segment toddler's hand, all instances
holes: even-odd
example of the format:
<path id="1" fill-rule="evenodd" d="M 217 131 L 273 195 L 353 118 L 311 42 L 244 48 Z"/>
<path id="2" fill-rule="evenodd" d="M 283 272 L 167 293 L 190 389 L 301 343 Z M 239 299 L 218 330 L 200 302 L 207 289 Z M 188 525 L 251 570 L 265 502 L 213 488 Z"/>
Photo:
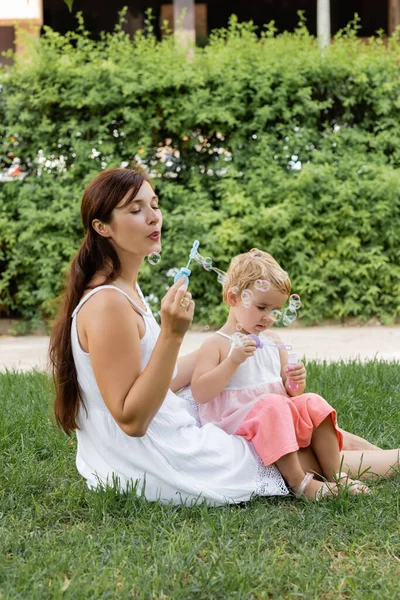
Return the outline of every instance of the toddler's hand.
<path id="1" fill-rule="evenodd" d="M 243 338 L 243 346 L 234 348 L 230 354 L 229 357 L 235 365 L 239 365 L 246 361 L 249 357 L 253 356 L 257 348 L 256 343 L 254 339 L 247 336 Z"/>
<path id="2" fill-rule="evenodd" d="M 302 362 L 298 362 L 295 366 L 286 365 L 284 370 L 286 374 L 290 381 L 298 385 L 304 384 L 306 381 L 306 376 L 307 374 L 305 366 Z"/>

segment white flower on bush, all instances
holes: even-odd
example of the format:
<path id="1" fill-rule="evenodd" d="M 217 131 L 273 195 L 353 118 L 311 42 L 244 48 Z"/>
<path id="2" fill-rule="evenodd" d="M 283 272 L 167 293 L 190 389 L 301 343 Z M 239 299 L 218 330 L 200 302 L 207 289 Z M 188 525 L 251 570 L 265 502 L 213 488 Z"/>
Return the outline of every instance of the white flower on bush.
<path id="1" fill-rule="evenodd" d="M 40 149 L 34 161 L 38 167 L 38 175 L 40 175 L 43 171 L 51 173 L 51 172 L 55 171 L 59 173 L 66 172 L 67 169 L 66 158 L 64 155 L 54 156 L 56 155 L 51 154 L 48 158 L 44 153 L 42 149 Z"/>
<path id="2" fill-rule="evenodd" d="M 159 315 L 160 306 L 159 302 L 159 298 L 154 294 L 152 293 L 147 296 L 145 296 L 145 300 L 154 316 L 157 317 L 157 315 Z"/>
<path id="3" fill-rule="evenodd" d="M 157 296 L 152 293 L 151 294 L 145 297 L 146 301 L 151 302 L 158 302 L 159 300 Z"/>
<path id="4" fill-rule="evenodd" d="M 180 270 L 176 267 L 169 269 L 166 274 L 167 277 L 175 277 L 175 276 L 179 271 Z M 169 289 L 168 287 L 167 289 Z"/>
<path id="5" fill-rule="evenodd" d="M 89 158 L 94 159 L 100 156 L 101 152 L 96 149 L 97 148 L 92 148 L 91 155 L 90 153 Z"/>
<path id="6" fill-rule="evenodd" d="M 156 156 L 159 161 L 166 164 L 166 166 L 172 166 L 173 162 L 172 163 L 171 158 L 175 158 L 180 159 L 180 151 L 177 149 L 175 149 L 170 145 L 167 142 L 172 142 L 169 138 L 166 142 L 166 145 L 158 147 L 156 152 Z"/>
<path id="7" fill-rule="evenodd" d="M 289 160 L 289 165 L 292 170 L 301 170 L 302 166 L 302 164 L 297 155 L 292 155 L 291 158 L 290 162 Z"/>

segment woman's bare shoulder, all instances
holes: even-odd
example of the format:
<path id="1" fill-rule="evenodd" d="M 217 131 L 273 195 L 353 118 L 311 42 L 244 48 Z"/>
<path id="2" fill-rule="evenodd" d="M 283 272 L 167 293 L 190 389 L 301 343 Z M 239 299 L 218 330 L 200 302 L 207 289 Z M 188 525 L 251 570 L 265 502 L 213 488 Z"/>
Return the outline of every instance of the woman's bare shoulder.
<path id="1" fill-rule="evenodd" d="M 101 315 L 104 313 L 111 313 L 123 311 L 127 311 L 131 308 L 130 304 L 125 295 L 115 288 L 106 288 L 98 291 L 91 296 L 83 305 L 80 312 L 83 314 L 89 314 L 98 313 Z M 84 298 L 87 294 L 86 292 L 82 298 Z M 91 289 L 87 292 L 90 293 Z"/>
<path id="2" fill-rule="evenodd" d="M 139 337 L 143 337 L 144 333 L 143 319 L 133 308 L 125 296 L 121 292 L 116 289 L 108 288 L 109 289 L 100 290 L 94 294 L 84 303 L 79 312 L 77 324 L 79 336 L 83 350 L 88 346 L 88 338 L 97 337 L 97 333 L 101 331 L 105 334 L 106 325 L 111 325 L 113 332 L 118 333 L 121 338 L 132 335 L 132 326 L 134 327 L 134 331 L 138 331 Z"/>

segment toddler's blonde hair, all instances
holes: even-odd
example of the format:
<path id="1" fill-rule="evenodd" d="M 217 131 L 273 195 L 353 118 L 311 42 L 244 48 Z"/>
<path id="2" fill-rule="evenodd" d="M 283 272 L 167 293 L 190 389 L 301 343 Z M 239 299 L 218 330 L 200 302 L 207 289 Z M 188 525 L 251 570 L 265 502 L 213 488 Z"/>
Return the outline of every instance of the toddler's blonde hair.
<path id="1" fill-rule="evenodd" d="M 256 249 L 250 251 L 239 255 L 233 258 L 227 271 L 223 289 L 223 299 L 226 303 L 229 290 L 230 292 L 235 286 L 239 293 L 253 285 L 258 280 L 266 280 L 281 293 L 289 296 L 291 289 L 291 283 L 287 272 L 282 269 L 278 263 L 269 253 Z"/>

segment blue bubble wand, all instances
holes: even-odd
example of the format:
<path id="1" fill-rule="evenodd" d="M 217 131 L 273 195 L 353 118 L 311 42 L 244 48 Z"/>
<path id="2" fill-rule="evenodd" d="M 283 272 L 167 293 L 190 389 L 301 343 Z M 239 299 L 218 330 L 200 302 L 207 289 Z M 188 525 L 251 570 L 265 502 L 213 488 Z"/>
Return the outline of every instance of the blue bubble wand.
<path id="1" fill-rule="evenodd" d="M 189 278 L 191 274 L 191 270 L 189 268 L 191 261 L 196 257 L 197 253 L 200 243 L 198 240 L 195 240 L 189 255 L 189 259 L 187 263 L 186 267 L 182 267 L 174 277 L 174 283 L 176 283 L 180 278 L 184 276 L 185 278 L 184 284 L 189 285 Z"/>

